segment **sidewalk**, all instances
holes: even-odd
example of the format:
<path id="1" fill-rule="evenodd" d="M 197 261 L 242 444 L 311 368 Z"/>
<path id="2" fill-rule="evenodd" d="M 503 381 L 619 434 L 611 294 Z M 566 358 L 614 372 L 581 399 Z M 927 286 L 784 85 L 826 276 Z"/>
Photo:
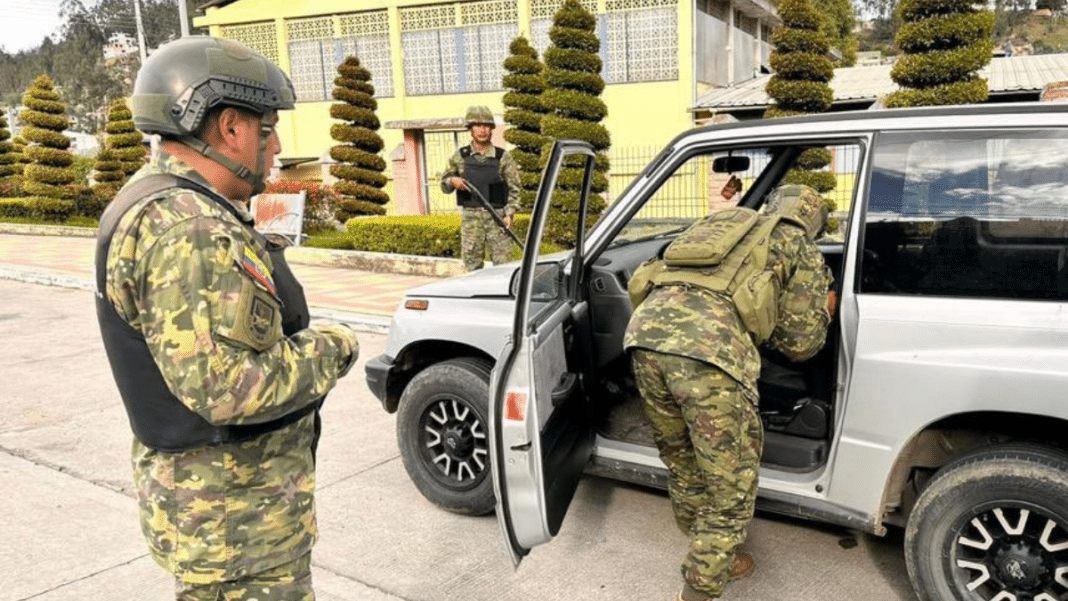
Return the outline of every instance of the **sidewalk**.
<path id="1" fill-rule="evenodd" d="M 388 329 L 391 315 L 403 297 L 406 290 L 463 271 L 458 259 L 437 259 L 418 257 L 379 255 L 369 258 L 370 253 L 356 253 L 318 249 L 292 248 L 287 250 L 287 259 L 304 288 L 313 317 L 320 317 L 344 321 L 363 331 L 385 333 Z M 90 290 L 94 289 L 94 264 L 95 238 L 92 230 L 3 224 L 0 228 L 0 279 L 11 279 L 24 282 Z M 386 271 L 374 271 L 347 266 L 352 264 L 373 266 Z"/>

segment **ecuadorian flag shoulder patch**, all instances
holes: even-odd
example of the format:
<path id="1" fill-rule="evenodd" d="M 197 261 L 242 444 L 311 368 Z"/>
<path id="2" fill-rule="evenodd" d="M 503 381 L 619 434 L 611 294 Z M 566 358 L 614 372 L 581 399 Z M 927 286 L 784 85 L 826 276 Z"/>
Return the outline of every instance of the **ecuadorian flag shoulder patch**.
<path id="1" fill-rule="evenodd" d="M 242 268 L 247 272 L 269 292 L 273 296 L 277 298 L 277 291 L 275 285 L 268 269 L 264 263 L 250 248 L 246 246 L 243 251 L 243 258 L 241 264 Z"/>

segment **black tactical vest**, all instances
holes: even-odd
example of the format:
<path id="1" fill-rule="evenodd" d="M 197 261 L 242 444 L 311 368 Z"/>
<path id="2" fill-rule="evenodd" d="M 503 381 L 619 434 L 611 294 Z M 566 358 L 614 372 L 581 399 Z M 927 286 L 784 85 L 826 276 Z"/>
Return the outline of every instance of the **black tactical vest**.
<path id="1" fill-rule="evenodd" d="M 180 452 L 215 444 L 245 441 L 289 425 L 319 408 L 322 399 L 275 420 L 253 425 L 215 426 L 185 406 L 169 389 L 149 350 L 142 333 L 125 322 L 106 297 L 107 257 L 110 244 L 122 216 L 141 200 L 164 190 L 176 187 L 195 191 L 206 196 L 233 214 L 246 225 L 253 238 L 267 250 L 273 262 L 272 275 L 280 301 L 283 333 L 288 336 L 308 326 L 309 312 L 303 290 L 286 263 L 281 246 L 271 243 L 242 220 L 240 213 L 228 202 L 209 189 L 188 179 L 162 174 L 146 177 L 121 191 L 109 205 L 101 218 L 96 250 L 96 308 L 105 350 L 134 434 L 144 445 L 159 451 Z"/>
<path id="2" fill-rule="evenodd" d="M 501 209 L 507 204 L 508 196 L 508 190 L 507 185 L 500 173 L 500 161 L 504 154 L 504 149 L 495 146 L 495 155 L 491 158 L 487 158 L 474 154 L 470 146 L 465 146 L 459 150 L 461 156 L 464 160 L 464 168 L 463 177 L 481 192 L 484 198 L 496 209 Z M 457 206 L 485 208 L 470 192 L 457 189 Z"/>

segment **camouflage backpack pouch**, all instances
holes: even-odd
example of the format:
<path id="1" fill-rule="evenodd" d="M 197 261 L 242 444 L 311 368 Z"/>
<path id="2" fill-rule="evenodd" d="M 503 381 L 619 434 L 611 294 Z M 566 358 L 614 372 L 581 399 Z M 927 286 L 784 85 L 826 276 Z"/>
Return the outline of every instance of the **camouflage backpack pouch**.
<path id="1" fill-rule="evenodd" d="M 777 321 L 779 282 L 773 273 L 765 269 L 770 245 L 770 234 L 779 220 L 778 216 L 761 217 L 752 209 L 737 207 L 718 211 L 691 226 L 666 248 L 663 259 L 650 259 L 638 268 L 628 283 L 628 293 L 635 308 L 656 285 L 691 284 L 730 296 L 746 329 L 761 343 L 769 338 Z"/>

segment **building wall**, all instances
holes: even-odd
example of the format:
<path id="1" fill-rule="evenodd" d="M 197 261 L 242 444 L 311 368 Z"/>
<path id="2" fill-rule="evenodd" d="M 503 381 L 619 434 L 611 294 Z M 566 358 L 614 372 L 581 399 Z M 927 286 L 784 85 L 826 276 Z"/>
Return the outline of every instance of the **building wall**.
<path id="1" fill-rule="evenodd" d="M 362 64 L 372 70 L 372 83 L 376 87 L 377 115 L 384 125 L 379 131 L 385 143 L 383 157 L 402 156 L 403 160 L 389 160 L 389 176 L 396 168 L 410 169 L 403 177 L 433 178 L 443 166 L 418 164 L 418 149 L 406 146 L 406 132 L 418 121 L 459 128 L 459 119 L 470 104 L 488 105 L 499 116 L 503 115 L 502 59 L 507 56 L 507 44 L 522 32 L 541 53 L 549 44 L 547 33 L 560 0 L 240 0 L 208 12 L 194 22 L 198 26 L 209 26 L 213 35 L 237 39 L 276 61 L 292 78 L 298 90 L 297 110 L 284 112 L 280 119 L 283 158 L 320 157 L 334 144 L 329 127 L 335 122 L 329 114 L 336 65 L 348 54 L 358 54 Z M 697 84 L 694 78 L 694 14 L 692 0 L 581 0 L 598 17 L 597 33 L 602 43 L 603 74 L 607 86 L 601 97 L 610 109 L 604 122 L 612 136 L 612 152 L 646 153 L 649 158 L 678 133 L 694 124 L 691 112 Z M 393 189 L 409 194 L 420 187 L 409 181 Z M 419 136 L 408 131 L 407 145 L 417 144 Z M 428 201 L 405 203 L 404 211 Z"/>

